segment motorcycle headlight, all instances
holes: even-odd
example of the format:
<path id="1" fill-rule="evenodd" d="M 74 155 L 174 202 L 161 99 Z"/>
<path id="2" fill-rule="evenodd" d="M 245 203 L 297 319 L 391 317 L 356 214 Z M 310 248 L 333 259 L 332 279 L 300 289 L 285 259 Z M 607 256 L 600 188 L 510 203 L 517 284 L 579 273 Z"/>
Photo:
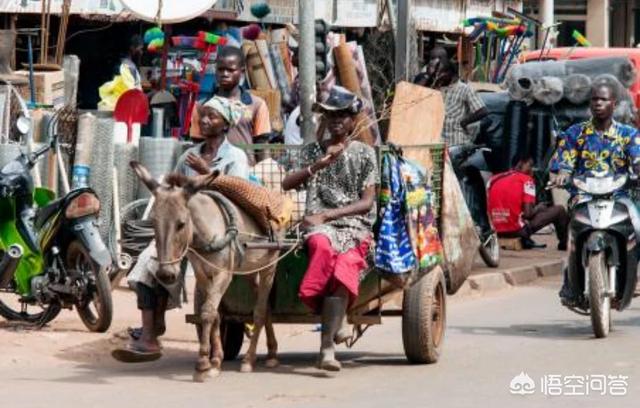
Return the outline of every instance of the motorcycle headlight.
<path id="1" fill-rule="evenodd" d="M 32 123 L 31 118 L 27 117 L 23 115 L 20 115 L 16 123 L 17 130 L 22 134 L 25 135 L 29 133 L 31 129 L 32 125 Z"/>

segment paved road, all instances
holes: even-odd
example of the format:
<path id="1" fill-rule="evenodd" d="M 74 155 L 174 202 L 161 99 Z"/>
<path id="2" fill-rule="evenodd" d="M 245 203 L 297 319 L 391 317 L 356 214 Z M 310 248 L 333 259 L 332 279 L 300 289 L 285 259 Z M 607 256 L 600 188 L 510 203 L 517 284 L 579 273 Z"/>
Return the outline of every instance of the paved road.
<path id="1" fill-rule="evenodd" d="M 1 407 L 178 407 L 189 406 L 246 407 L 518 407 L 540 406 L 585 407 L 607 404 L 617 407 L 636 407 L 640 392 L 640 360 L 638 356 L 640 333 L 640 303 L 623 314 L 615 314 L 615 331 L 605 340 L 593 339 L 588 318 L 575 315 L 560 307 L 556 298 L 558 279 L 537 281 L 535 285 L 498 292 L 484 297 L 453 299 L 449 304 L 447 340 L 443 358 L 437 365 L 408 366 L 403 356 L 399 318 L 388 318 L 382 326 L 372 328 L 352 350 L 340 353 L 345 369 L 337 375 L 327 375 L 311 367 L 319 336 L 309 331 L 311 326 L 279 327 L 282 366 L 272 372 L 262 368 L 252 374 L 240 374 L 238 362 L 226 364 L 222 375 L 203 384 L 192 384 L 191 377 L 196 349 L 192 329 L 180 323 L 173 323 L 165 342 L 166 356 L 160 361 L 143 365 L 124 365 L 111 360 L 107 352 L 113 341 L 110 336 L 85 333 L 70 314 L 44 332 L 26 332 L 5 324 L 0 331 L 0 397 Z M 545 396 L 540 389 L 541 377 L 546 375 L 579 376 L 570 381 L 578 388 L 559 387 L 554 391 L 585 393 L 585 388 L 576 381 L 589 375 L 628 375 L 627 396 L 565 396 L 557 397 Z M 536 394 L 524 396 L 509 394 L 511 378 L 525 371 L 537 385 Z M 136 316 L 127 315 L 118 321 L 134 321 Z M 173 319 L 177 322 L 182 318 L 175 313 Z"/>

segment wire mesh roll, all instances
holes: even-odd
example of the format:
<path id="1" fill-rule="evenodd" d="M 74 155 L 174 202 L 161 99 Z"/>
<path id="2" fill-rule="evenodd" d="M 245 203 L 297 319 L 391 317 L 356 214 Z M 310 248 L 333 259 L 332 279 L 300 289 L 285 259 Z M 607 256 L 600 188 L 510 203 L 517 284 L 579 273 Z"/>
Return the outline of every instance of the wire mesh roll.
<path id="1" fill-rule="evenodd" d="M 135 200 L 137 196 L 138 186 L 138 179 L 129 164 L 131 161 L 138 160 L 138 146 L 131 144 L 116 143 L 114 149 L 115 147 L 114 165 L 118 171 L 119 203 L 121 209 L 131 202 Z"/>
<path id="2" fill-rule="evenodd" d="M 72 174 L 72 188 L 85 187 L 89 182 L 91 174 L 91 170 L 92 154 L 94 145 L 94 141 L 96 133 L 97 119 L 93 114 L 88 113 L 80 115 L 78 122 L 78 130 Z"/>
<path id="3" fill-rule="evenodd" d="M 21 150 L 21 144 L 9 143 L 7 144 L 0 144 L 0 168 L 4 167 L 7 164 L 16 158 L 20 154 Z"/>
<path id="4" fill-rule="evenodd" d="M 90 158 L 90 166 L 91 170 L 90 185 L 98 195 L 101 202 L 100 222 L 101 220 L 100 231 L 103 239 L 107 239 L 112 219 L 113 191 L 113 175 L 114 157 L 115 153 L 113 140 L 114 130 L 114 120 L 111 118 L 96 118 L 95 133 L 93 139 L 93 145 Z"/>
<path id="5" fill-rule="evenodd" d="M 80 65 L 80 59 L 75 55 L 66 55 L 63 60 L 64 78 L 64 85 L 65 83 L 64 93 L 65 105 L 75 106 L 77 102 L 78 85 Z"/>
<path id="6" fill-rule="evenodd" d="M 157 179 L 173 170 L 181 147 L 174 138 L 154 138 L 144 137 L 140 139 L 139 156 L 139 160 L 149 171 L 152 176 Z M 140 181 L 138 189 L 138 198 L 147 198 L 151 195 L 146 187 Z"/>

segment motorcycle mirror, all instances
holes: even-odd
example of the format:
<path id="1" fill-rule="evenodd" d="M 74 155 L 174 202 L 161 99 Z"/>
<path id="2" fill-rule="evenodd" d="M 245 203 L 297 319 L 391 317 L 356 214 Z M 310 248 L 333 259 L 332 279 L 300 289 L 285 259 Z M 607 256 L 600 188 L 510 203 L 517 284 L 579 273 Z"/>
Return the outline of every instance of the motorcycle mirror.
<path id="1" fill-rule="evenodd" d="M 17 130 L 22 134 L 24 135 L 28 134 L 31 129 L 32 125 L 32 123 L 31 119 L 23 115 L 20 115 L 16 123 Z"/>

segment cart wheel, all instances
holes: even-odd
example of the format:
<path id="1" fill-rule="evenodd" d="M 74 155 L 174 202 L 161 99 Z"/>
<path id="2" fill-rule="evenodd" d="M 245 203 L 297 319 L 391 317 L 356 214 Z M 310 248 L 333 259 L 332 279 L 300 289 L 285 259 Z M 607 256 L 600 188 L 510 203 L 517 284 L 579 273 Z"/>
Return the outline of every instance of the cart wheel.
<path id="1" fill-rule="evenodd" d="M 229 320 L 225 320 L 223 316 L 219 316 L 222 320 L 220 327 L 220 333 L 223 349 L 225 361 L 231 361 L 236 359 L 240 352 L 243 343 L 245 330 L 245 325 L 240 322 Z M 203 301 L 201 293 L 197 290 L 194 293 L 194 311 L 196 315 L 199 315 L 199 311 Z M 199 342 L 201 337 L 202 328 L 200 324 L 196 324 L 196 328 Z M 211 349 L 211 354 L 213 351 L 213 346 Z"/>
<path id="2" fill-rule="evenodd" d="M 440 356 L 443 342 L 446 324 L 446 287 L 443 273 L 441 268 L 437 267 L 410 288 L 404 291 L 402 323 L 402 332 L 405 354 L 409 362 L 416 364 L 429 364 L 437 362 Z"/>

